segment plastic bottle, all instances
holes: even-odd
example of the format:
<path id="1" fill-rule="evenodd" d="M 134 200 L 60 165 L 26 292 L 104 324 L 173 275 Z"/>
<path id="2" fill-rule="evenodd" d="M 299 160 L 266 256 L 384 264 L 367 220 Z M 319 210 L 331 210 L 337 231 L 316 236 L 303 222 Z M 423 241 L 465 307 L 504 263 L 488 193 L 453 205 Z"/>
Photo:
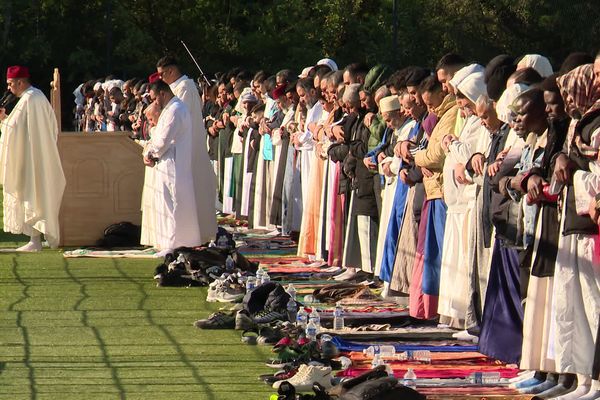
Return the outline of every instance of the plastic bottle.
<path id="1" fill-rule="evenodd" d="M 478 372 L 480 371 L 472 373 L 469 377 L 472 384 L 479 385 L 483 385 L 496 384 L 500 382 L 501 376 L 499 372 Z"/>
<path id="2" fill-rule="evenodd" d="M 403 378 L 403 382 L 402 382 L 404 386 L 414 389 L 416 389 L 416 381 L 417 377 L 415 373 L 412 368 L 409 368 L 405 374 Z"/>
<path id="3" fill-rule="evenodd" d="M 298 313 L 296 301 L 291 297 L 290 298 L 287 303 L 286 307 L 288 319 L 291 322 L 295 322 L 297 319 L 297 313 Z"/>
<path id="4" fill-rule="evenodd" d="M 371 368 L 373 369 L 381 365 L 385 364 L 385 363 L 381 358 L 379 354 L 375 354 L 371 362 Z"/>
<path id="5" fill-rule="evenodd" d="M 256 277 L 252 276 L 248 276 L 247 280 L 246 281 L 246 292 L 248 293 L 252 291 L 256 288 Z"/>
<path id="6" fill-rule="evenodd" d="M 427 350 L 418 350 L 412 352 L 412 360 L 418 361 L 426 363 L 430 363 L 431 361 L 431 352 Z"/>
<path id="7" fill-rule="evenodd" d="M 395 354 L 395 347 L 391 345 L 376 345 L 374 346 L 370 346 L 366 349 L 363 349 L 363 353 L 372 357 L 376 354 L 377 354 L 381 357 L 393 357 Z"/>
<path id="8" fill-rule="evenodd" d="M 270 282 L 270 278 L 269 274 L 265 271 L 264 271 L 261 278 L 261 285 L 266 283 Z"/>
<path id="9" fill-rule="evenodd" d="M 262 268 L 263 267 L 259 267 L 256 272 L 256 279 L 255 284 L 256 286 L 260 286 L 262 281 L 262 276 L 264 272 Z"/>
<path id="10" fill-rule="evenodd" d="M 222 249 L 228 247 L 228 240 L 226 236 L 220 236 L 217 241 L 217 247 Z"/>
<path id="11" fill-rule="evenodd" d="M 309 322 L 312 321 L 313 321 L 319 331 L 321 327 L 320 320 L 320 315 L 318 311 L 313 307 L 312 311 L 309 316 Z"/>
<path id="12" fill-rule="evenodd" d="M 318 333 L 319 333 L 317 326 L 314 321 L 314 320 L 310 319 L 308 323 L 305 330 L 306 338 L 311 341 L 315 341 Z"/>
<path id="13" fill-rule="evenodd" d="M 333 329 L 337 331 L 345 329 L 344 328 L 344 313 L 343 308 L 339 302 L 336 305 L 334 312 L 334 316 Z"/>
<path id="14" fill-rule="evenodd" d="M 289 295 L 294 301 L 296 300 L 296 296 L 297 292 L 295 287 L 291 283 L 287 286 L 286 290 Z"/>
<path id="15" fill-rule="evenodd" d="M 228 255 L 228 256 L 225 263 L 226 271 L 230 272 L 234 270 L 235 266 L 235 263 L 231 255 Z"/>
<path id="16" fill-rule="evenodd" d="M 306 328 L 308 319 L 308 314 L 305 309 L 304 307 L 300 307 L 300 308 L 297 313 L 296 320 L 296 325 L 303 328 Z"/>
<path id="17" fill-rule="evenodd" d="M 214 240 L 211 240 L 209 244 L 208 243 L 208 247 L 217 247 L 217 245 L 216 245 Z"/>

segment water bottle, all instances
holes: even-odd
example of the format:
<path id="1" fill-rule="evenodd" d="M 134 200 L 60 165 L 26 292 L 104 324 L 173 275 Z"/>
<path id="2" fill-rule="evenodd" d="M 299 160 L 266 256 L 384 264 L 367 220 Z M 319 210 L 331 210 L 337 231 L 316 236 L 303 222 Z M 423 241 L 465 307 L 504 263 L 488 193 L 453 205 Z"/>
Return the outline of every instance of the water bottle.
<path id="1" fill-rule="evenodd" d="M 300 307 L 300 308 L 297 313 L 296 320 L 296 325 L 305 329 L 307 325 L 308 315 L 304 307 Z"/>
<path id="2" fill-rule="evenodd" d="M 261 278 L 261 285 L 266 283 L 270 282 L 270 278 L 269 274 L 265 271 L 264 271 Z"/>
<path id="3" fill-rule="evenodd" d="M 426 363 L 430 363 L 431 361 L 431 352 L 427 350 L 418 350 L 412 352 L 412 360 L 418 361 Z"/>
<path id="4" fill-rule="evenodd" d="M 344 313 L 343 308 L 339 302 L 336 305 L 334 312 L 334 316 L 333 329 L 337 331 L 345 329 L 344 328 Z"/>
<path id="5" fill-rule="evenodd" d="M 294 302 L 296 300 L 296 296 L 297 292 L 295 287 L 290 283 L 287 287 L 287 289 L 286 290 L 292 300 L 293 298 Z"/>
<path id="6" fill-rule="evenodd" d="M 374 346 L 370 346 L 366 349 L 363 349 L 363 354 L 365 354 L 372 357 L 377 354 L 381 357 L 394 357 L 395 353 L 395 347 L 392 345 L 376 345 Z"/>
<path id="7" fill-rule="evenodd" d="M 288 320 L 293 323 L 297 320 L 297 305 L 295 300 L 291 297 L 290 298 L 287 303 L 286 307 L 287 311 Z"/>
<path id="8" fill-rule="evenodd" d="M 216 246 L 216 245 L 214 240 L 211 240 L 208 246 L 210 248 L 215 248 Z"/>
<path id="9" fill-rule="evenodd" d="M 228 255 L 228 256 L 225 263 L 226 271 L 230 271 L 229 272 L 233 271 L 235 267 L 235 263 L 231 255 Z"/>
<path id="10" fill-rule="evenodd" d="M 217 241 L 217 247 L 223 249 L 228 247 L 228 240 L 226 236 L 223 235 L 219 237 Z"/>
<path id="11" fill-rule="evenodd" d="M 403 380 L 402 384 L 405 386 L 416 390 L 416 381 L 417 377 L 415 373 L 412 368 L 409 368 L 405 374 L 403 378 Z"/>
<path id="12" fill-rule="evenodd" d="M 246 281 L 246 292 L 249 293 L 255 289 L 256 287 L 256 277 L 252 276 L 248 276 L 247 280 Z"/>
<path id="13" fill-rule="evenodd" d="M 371 362 L 371 368 L 374 369 L 380 365 L 386 364 L 385 363 L 381 358 L 379 354 L 375 354 Z"/>
<path id="14" fill-rule="evenodd" d="M 496 384 L 500 382 L 501 376 L 499 372 L 482 372 L 478 371 L 473 373 L 469 376 L 469 380 L 470 380 L 472 384 L 479 385 L 483 385 Z"/>
<path id="15" fill-rule="evenodd" d="M 314 321 L 311 318 L 308 323 L 305 330 L 306 338 L 311 341 L 315 341 L 318 333 L 318 329 Z"/>
<path id="16" fill-rule="evenodd" d="M 262 276 L 264 272 L 261 266 L 257 269 L 256 276 L 256 286 L 260 286 L 262 281 Z"/>
<path id="17" fill-rule="evenodd" d="M 321 326 L 320 321 L 320 315 L 316 308 L 313 308 L 312 311 L 309 316 L 309 321 L 313 321 L 316 327 L 320 330 Z"/>

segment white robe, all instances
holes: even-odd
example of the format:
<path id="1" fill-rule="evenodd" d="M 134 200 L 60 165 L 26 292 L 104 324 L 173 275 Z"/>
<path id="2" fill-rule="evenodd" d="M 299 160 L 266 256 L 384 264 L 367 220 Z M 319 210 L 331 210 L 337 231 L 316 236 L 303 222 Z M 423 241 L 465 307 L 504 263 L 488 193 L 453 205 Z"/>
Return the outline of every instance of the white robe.
<path id="1" fill-rule="evenodd" d="M 0 141 L 0 177 L 3 188 L 4 231 L 18 234 L 23 233 L 31 236 L 34 229 L 43 233 L 51 247 L 57 247 L 60 239 L 59 218 L 60 207 L 66 183 L 57 146 L 58 129 L 54 111 L 43 93 L 38 88 L 30 87 L 24 91 L 12 112 L 0 125 L 2 133 Z"/>
<path id="2" fill-rule="evenodd" d="M 217 224 L 215 210 L 215 194 L 217 190 L 217 180 L 209 159 L 207 147 L 207 135 L 202 113 L 202 105 L 199 93 L 193 81 L 184 75 L 170 85 L 172 91 L 187 107 L 191 117 L 192 140 L 190 145 L 192 149 L 192 167 L 193 185 L 196 201 L 196 212 L 200 233 L 201 243 L 206 243 L 215 238 L 217 230 Z"/>
<path id="3" fill-rule="evenodd" d="M 198 222 L 192 172 L 192 127 L 190 114 L 185 105 L 179 98 L 173 97 L 164 108 L 159 118 L 158 123 L 148 144 L 147 151 L 159 160 L 155 166 L 155 182 L 156 186 L 154 207 L 156 211 L 154 223 L 157 246 L 160 250 L 174 249 L 181 246 L 192 247 L 200 245 L 204 243 Z"/>

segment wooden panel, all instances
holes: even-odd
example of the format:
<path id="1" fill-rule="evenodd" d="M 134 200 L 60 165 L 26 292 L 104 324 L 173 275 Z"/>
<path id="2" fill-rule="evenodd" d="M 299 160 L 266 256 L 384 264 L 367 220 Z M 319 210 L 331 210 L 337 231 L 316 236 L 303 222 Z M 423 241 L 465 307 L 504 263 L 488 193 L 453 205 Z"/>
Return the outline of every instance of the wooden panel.
<path id="1" fill-rule="evenodd" d="M 94 245 L 102 236 L 104 229 L 111 224 L 123 221 L 129 221 L 135 224 L 141 224 L 140 204 L 144 177 L 144 167 L 141 155 L 141 147 L 131 140 L 126 133 L 119 132 L 103 133 L 73 132 L 64 132 L 59 135 L 58 146 L 67 183 L 60 212 L 61 246 L 85 246 Z"/>

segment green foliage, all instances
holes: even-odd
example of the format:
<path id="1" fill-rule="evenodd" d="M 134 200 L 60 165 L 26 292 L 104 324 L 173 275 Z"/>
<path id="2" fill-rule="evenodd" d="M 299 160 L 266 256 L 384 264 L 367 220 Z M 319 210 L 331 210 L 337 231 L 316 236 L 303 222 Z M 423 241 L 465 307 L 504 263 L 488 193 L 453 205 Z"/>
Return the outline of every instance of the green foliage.
<path id="1" fill-rule="evenodd" d="M 569 51 L 597 51 L 596 39 L 600 34 L 600 8 L 592 2 L 581 0 L 411 0 L 397 1 L 398 47 L 393 48 L 393 0 L 218 0 L 87 0 L 0 0 L 0 69 L 17 62 L 29 65 L 41 88 L 46 89 L 53 68 L 58 66 L 62 70 L 65 96 L 64 104 L 71 105 L 70 92 L 81 81 L 114 73 L 122 78 L 145 77 L 153 71 L 156 60 L 168 51 L 182 60 L 184 70 L 193 75 L 198 73 L 179 41 L 184 40 L 206 72 L 226 71 L 234 66 L 242 66 L 251 70 L 264 69 L 273 72 L 288 66 L 298 70 L 325 56 L 333 58 L 341 66 L 354 61 L 385 62 L 397 67 L 414 64 L 432 67 L 444 52 L 456 51 L 473 60 L 483 62 L 500 53 L 518 55 L 534 52 L 549 56 L 556 68 Z"/>

